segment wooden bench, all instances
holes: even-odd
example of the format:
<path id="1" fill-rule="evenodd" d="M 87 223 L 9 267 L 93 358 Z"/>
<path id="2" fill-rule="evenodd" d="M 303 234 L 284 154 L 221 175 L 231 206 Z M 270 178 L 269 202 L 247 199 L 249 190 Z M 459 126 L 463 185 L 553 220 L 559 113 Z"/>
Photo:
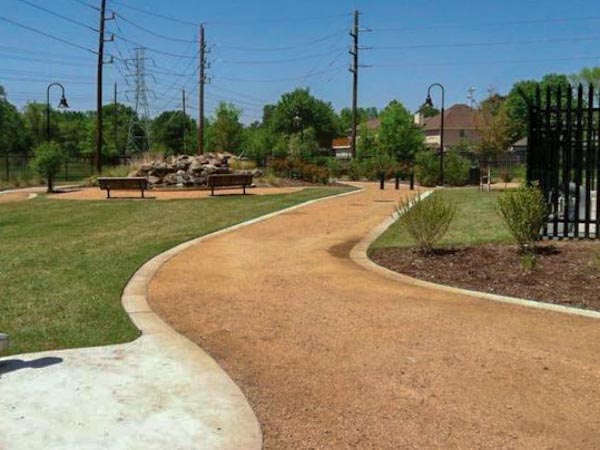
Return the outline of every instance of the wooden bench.
<path id="1" fill-rule="evenodd" d="M 220 187 L 242 187 L 244 196 L 246 193 L 246 187 L 251 185 L 253 177 L 252 175 L 243 174 L 239 175 L 231 174 L 219 174 L 215 175 L 208 175 L 208 186 L 211 190 L 211 196 L 214 196 L 214 192 L 215 188 Z"/>
<path id="2" fill-rule="evenodd" d="M 145 198 L 144 193 L 148 188 L 148 180 L 144 177 L 100 177 L 98 179 L 100 190 L 107 190 L 107 198 L 111 198 L 110 194 L 111 190 L 141 190 L 141 198 Z"/>

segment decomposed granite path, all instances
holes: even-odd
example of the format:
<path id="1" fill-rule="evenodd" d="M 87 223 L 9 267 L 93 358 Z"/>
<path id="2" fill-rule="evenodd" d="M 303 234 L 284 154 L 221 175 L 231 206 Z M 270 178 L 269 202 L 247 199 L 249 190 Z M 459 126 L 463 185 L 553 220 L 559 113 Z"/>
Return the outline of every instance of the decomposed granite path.
<path id="1" fill-rule="evenodd" d="M 313 204 L 199 243 L 167 262 L 152 280 L 149 292 L 150 305 L 162 318 L 213 356 L 245 393 L 260 421 L 266 449 L 337 448 L 383 449 L 388 448 L 600 448 L 600 320 L 499 303 L 407 284 L 382 277 L 356 264 L 348 255 L 355 244 L 391 213 L 399 193 L 366 185 L 366 191 Z"/>

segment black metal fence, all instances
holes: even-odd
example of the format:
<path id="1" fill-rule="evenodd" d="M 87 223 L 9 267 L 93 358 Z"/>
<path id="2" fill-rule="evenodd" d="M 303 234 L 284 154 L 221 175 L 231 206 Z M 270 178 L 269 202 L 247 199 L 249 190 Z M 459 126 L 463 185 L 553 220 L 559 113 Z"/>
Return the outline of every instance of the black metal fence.
<path id="1" fill-rule="evenodd" d="M 32 155 L 20 154 L 0 154 L 0 181 L 8 184 L 21 182 L 26 183 L 35 180 L 39 178 L 31 166 Z M 61 182 L 80 181 L 94 175 L 95 171 L 93 163 L 93 158 L 83 157 L 78 157 L 74 158 L 70 158 L 64 163 L 54 180 Z"/>
<path id="2" fill-rule="evenodd" d="M 550 210 L 549 218 L 542 231 L 543 237 L 560 238 L 600 238 L 600 199 L 598 192 L 600 185 L 600 109 L 592 84 L 585 93 L 583 86 L 579 85 L 575 93 L 570 86 L 554 89 L 548 88 L 542 93 L 538 85 L 534 100 L 529 103 L 529 145 L 527 171 L 527 180 L 532 183 L 538 183 L 543 191 Z"/>

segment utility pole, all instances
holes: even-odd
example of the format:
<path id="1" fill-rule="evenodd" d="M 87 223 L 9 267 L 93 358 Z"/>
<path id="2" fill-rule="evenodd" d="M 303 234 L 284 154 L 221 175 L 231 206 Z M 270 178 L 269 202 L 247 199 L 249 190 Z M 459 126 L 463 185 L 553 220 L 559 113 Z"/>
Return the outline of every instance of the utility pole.
<path id="1" fill-rule="evenodd" d="M 187 121 L 186 100 L 186 92 L 184 88 L 182 91 L 182 98 L 183 120 L 183 137 L 184 153 L 187 154 Z"/>
<path id="2" fill-rule="evenodd" d="M 359 10 L 354 10 L 354 21 L 353 28 L 349 35 L 353 38 L 353 46 L 350 52 L 353 58 L 352 66 L 351 66 L 350 71 L 353 75 L 353 87 L 352 110 L 352 120 L 351 143 L 351 155 L 353 159 L 356 157 L 356 148 L 358 119 L 358 82 L 359 60 Z"/>
<path id="3" fill-rule="evenodd" d="M 206 47 L 204 25 L 200 25 L 199 46 L 199 59 L 200 63 L 199 68 L 199 106 L 198 129 L 198 154 L 204 154 L 204 88 L 206 80 L 205 74 L 206 64 Z"/>
<path id="4" fill-rule="evenodd" d="M 114 19 L 114 12 L 111 18 L 106 19 L 106 0 L 101 0 L 101 5 L 99 9 L 100 13 L 99 36 L 98 58 L 97 67 L 97 112 L 96 135 L 96 145 L 95 164 L 98 175 L 101 173 L 102 165 L 102 158 L 101 160 L 103 141 L 103 113 L 102 109 L 103 105 L 103 67 L 105 63 L 104 58 L 104 45 L 107 41 L 105 38 L 105 27 L 106 21 Z M 113 35 L 113 37 L 109 41 L 115 40 Z"/>

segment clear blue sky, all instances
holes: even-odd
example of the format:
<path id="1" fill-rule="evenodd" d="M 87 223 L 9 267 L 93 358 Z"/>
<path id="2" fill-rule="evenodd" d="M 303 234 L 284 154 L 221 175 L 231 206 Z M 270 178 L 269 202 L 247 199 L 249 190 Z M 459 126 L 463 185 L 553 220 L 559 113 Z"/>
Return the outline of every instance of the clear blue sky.
<path id="1" fill-rule="evenodd" d="M 583 66 L 600 65 L 600 15 L 596 0 L 544 1 L 506 0 L 401 2 L 396 0 L 257 0 L 253 1 L 143 0 L 108 0 L 109 11 L 116 11 L 118 20 L 108 22 L 108 30 L 136 43 L 120 40 L 106 44 L 106 53 L 127 58 L 138 43 L 148 47 L 148 85 L 157 97 L 149 96 L 152 112 L 180 107 L 181 88 L 187 87 L 191 115 L 197 105 L 195 76 L 197 44 L 197 28 L 193 23 L 206 22 L 206 37 L 211 48 L 209 76 L 213 79 L 206 89 L 208 115 L 220 100 L 229 100 L 243 108 L 245 122 L 260 118 L 263 103 L 276 101 L 282 93 L 299 86 L 309 86 L 315 95 L 331 102 L 338 110 L 351 104 L 351 77 L 348 71 L 351 11 L 356 8 L 361 11 L 361 26 L 372 30 L 361 35 L 361 63 L 371 66 L 361 69 L 360 105 L 383 107 L 394 97 L 414 110 L 424 101 L 427 85 L 439 81 L 447 87 L 447 104 L 466 102 L 467 89 L 474 86 L 476 100 L 483 99 L 489 86 L 504 94 L 517 79 L 537 79 L 547 72 L 575 73 Z M 49 81 L 63 81 L 72 109 L 93 109 L 95 104 L 95 55 L 85 51 L 0 20 L 0 83 L 7 89 L 10 100 L 20 106 L 29 101 L 45 101 L 45 90 Z M 90 50 L 97 49 L 97 34 L 91 30 L 28 5 L 34 4 L 93 27 L 98 27 L 98 12 L 84 4 L 99 5 L 100 0 L 1 0 L 0 16 L 53 35 Z M 105 101 L 112 101 L 112 84 L 118 81 L 121 99 L 125 101 L 127 67 L 118 62 L 105 68 Z M 134 8 L 179 19 L 175 22 L 142 13 Z M 176 40 L 167 40 L 142 30 L 138 26 Z M 53 92 L 53 99 L 56 104 L 58 92 Z M 163 52 L 184 57 L 167 56 Z"/>

